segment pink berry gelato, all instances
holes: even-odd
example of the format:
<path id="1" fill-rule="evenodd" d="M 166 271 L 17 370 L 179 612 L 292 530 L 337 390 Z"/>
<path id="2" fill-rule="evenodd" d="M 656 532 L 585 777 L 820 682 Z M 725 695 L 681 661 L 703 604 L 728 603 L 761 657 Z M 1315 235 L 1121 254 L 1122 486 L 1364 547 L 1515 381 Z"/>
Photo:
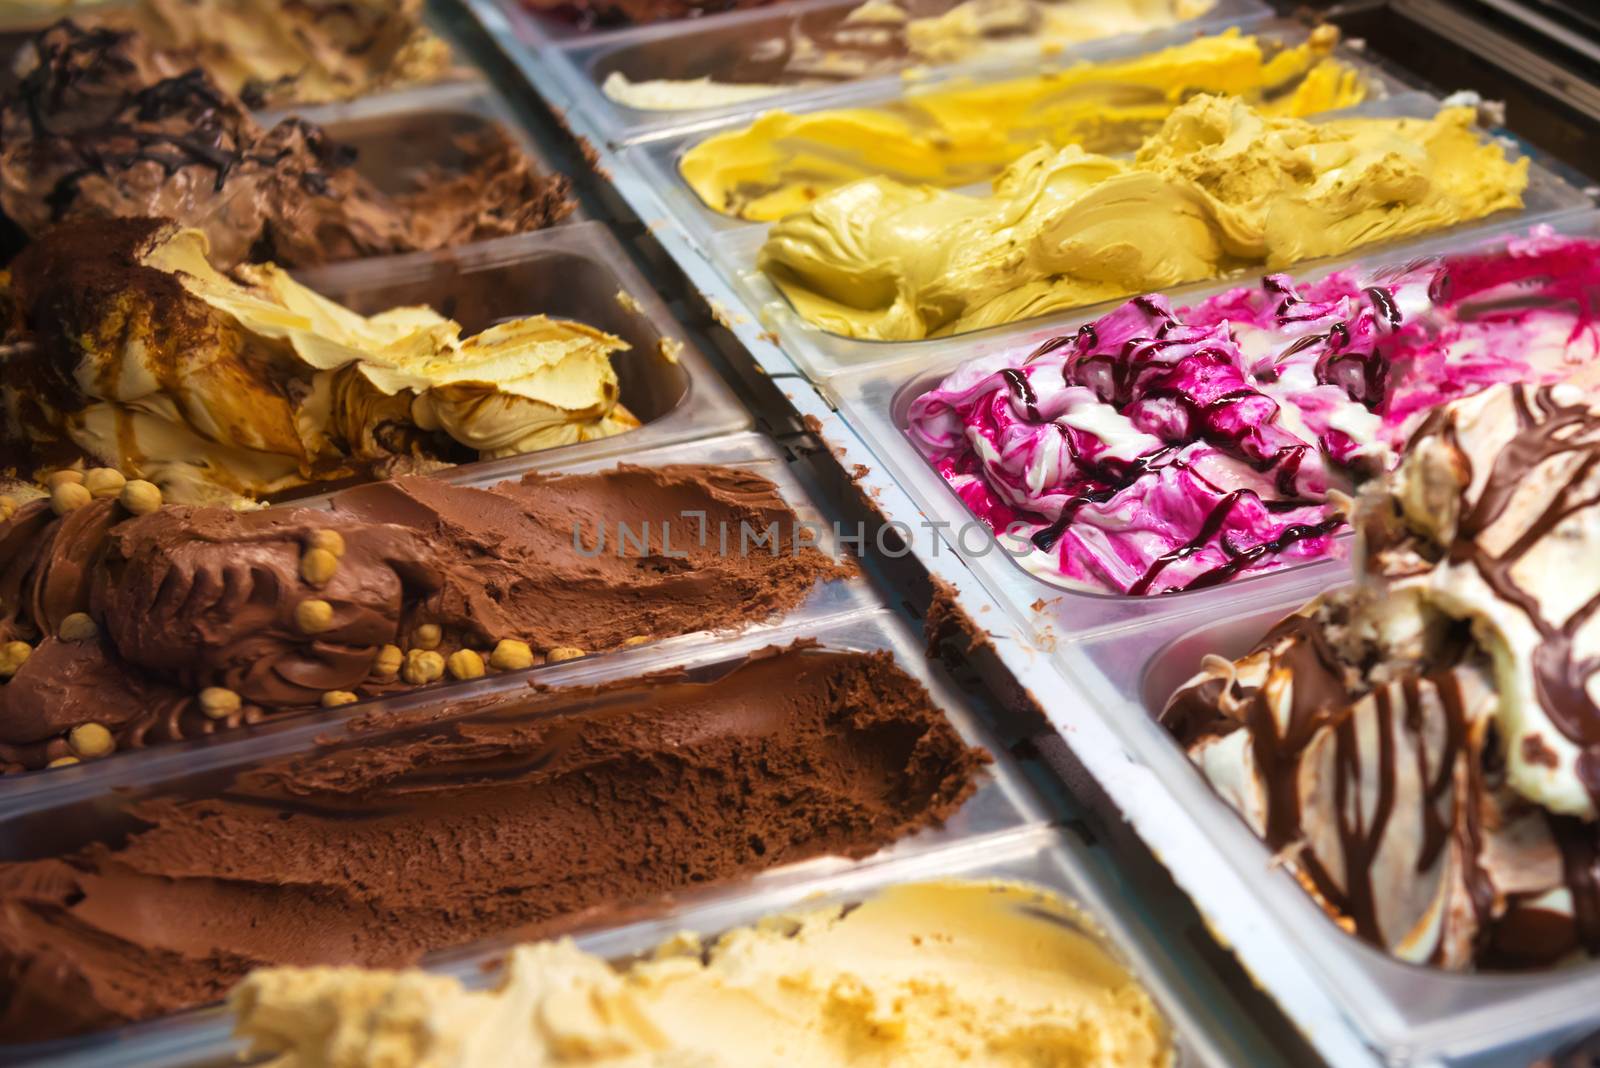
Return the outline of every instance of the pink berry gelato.
<path id="1" fill-rule="evenodd" d="M 1279 274 L 1175 312 L 1162 296 L 1142 296 L 1091 323 L 1028 350 L 999 353 L 964 365 L 910 406 L 908 433 L 971 510 L 997 532 L 1029 570 L 1060 584 L 1116 594 L 1149 595 L 1201 588 L 1329 555 L 1344 521 L 1331 494 L 1391 468 L 1424 412 L 1497 383 L 1596 379 L 1600 340 L 1594 291 L 1600 286 L 1600 241 L 1560 237 L 1542 227 L 1491 252 L 1422 260 L 1382 270 L 1350 269 L 1302 286 Z"/>

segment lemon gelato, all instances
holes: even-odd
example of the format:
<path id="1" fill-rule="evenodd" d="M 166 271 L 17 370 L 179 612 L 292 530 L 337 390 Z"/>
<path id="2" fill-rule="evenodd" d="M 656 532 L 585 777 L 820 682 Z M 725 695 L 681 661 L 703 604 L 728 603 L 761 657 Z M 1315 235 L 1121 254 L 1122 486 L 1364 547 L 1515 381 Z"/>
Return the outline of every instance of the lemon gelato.
<path id="1" fill-rule="evenodd" d="M 1178 106 L 1195 93 L 1229 94 L 1254 104 L 1269 116 L 1304 116 L 1353 105 L 1365 97 L 1365 82 L 1353 69 L 1328 55 L 1338 35 L 1320 32 L 1304 43 L 1272 54 L 1262 40 L 1231 31 L 1134 58 L 1072 66 L 1045 74 L 987 84 L 962 82 L 910 96 L 884 107 L 831 109 L 799 114 L 770 110 L 748 126 L 710 137 L 686 151 L 679 164 L 683 178 L 711 209 L 750 220 L 771 221 L 806 208 L 823 195 L 855 180 L 876 176 L 949 188 L 988 180 L 1041 142 L 1058 147 L 1076 144 L 1094 152 L 1130 152 Z"/>
<path id="2" fill-rule="evenodd" d="M 638 424 L 621 405 L 611 354 L 628 348 L 621 340 L 581 324 L 537 316 L 509 321 L 464 338 L 460 325 L 425 307 L 400 307 L 367 318 L 322 297 L 271 264 L 241 266 L 229 277 L 211 267 L 205 234 L 148 219 L 67 223 L 30 247 L 14 265 L 3 296 L 14 318 L 0 360 L 0 436 L 45 465 L 77 458 L 159 484 L 169 500 L 186 502 L 265 497 L 311 483 L 440 466 L 453 461 L 497 457 L 615 434 Z"/>
<path id="3" fill-rule="evenodd" d="M 375 1063 L 394 1068 L 496 1065 L 719 1066 L 762 1068 L 1069 1064 L 1097 1068 L 1167 1065 L 1171 1062 L 1170 1039 L 1147 993 L 1089 934 L 1079 911 L 1060 899 L 1016 883 L 947 881 L 893 887 L 851 909 L 829 906 L 731 931 L 708 944 L 682 935 L 639 962 L 619 968 L 562 940 L 514 949 L 496 990 L 471 992 L 455 979 L 416 971 L 388 972 L 348 968 L 272 969 L 255 972 L 236 989 L 229 1002 L 254 1054 L 276 1054 L 275 1068 L 347 1068 Z"/>
<path id="4" fill-rule="evenodd" d="M 846 186 L 773 226 L 758 261 L 805 319 L 833 333 L 865 339 L 908 340 L 965 332 L 1249 268 L 1273 270 L 1378 241 L 1418 234 L 1519 206 L 1527 180 L 1527 160 L 1510 161 L 1499 145 L 1478 135 L 1470 108 L 1445 108 L 1432 119 L 1345 119 L 1318 123 L 1272 116 L 1236 100 L 1201 95 L 1178 108 L 1130 161 L 1092 154 L 1076 146 L 1036 148 L 1002 173 L 989 196 L 974 196 L 877 177 Z"/>

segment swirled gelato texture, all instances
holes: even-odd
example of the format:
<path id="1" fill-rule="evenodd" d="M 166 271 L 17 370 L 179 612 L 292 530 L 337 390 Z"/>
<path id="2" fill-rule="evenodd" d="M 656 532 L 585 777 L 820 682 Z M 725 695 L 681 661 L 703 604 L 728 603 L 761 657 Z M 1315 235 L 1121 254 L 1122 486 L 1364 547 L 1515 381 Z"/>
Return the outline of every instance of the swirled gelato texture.
<path id="1" fill-rule="evenodd" d="M 1275 269 L 1379 241 L 1423 233 L 1521 206 L 1528 161 L 1508 161 L 1501 146 L 1478 135 L 1471 108 L 1445 108 L 1433 119 L 1347 119 L 1318 123 L 1267 116 L 1237 100 L 1202 95 L 1177 108 L 1130 162 L 1069 148 L 1040 148 L 1020 159 L 996 180 L 991 196 L 973 196 L 875 177 L 844 187 L 773 226 L 757 261 L 804 319 L 832 333 L 874 340 L 911 340 L 970 331 L 1244 269 Z"/>
<path id="2" fill-rule="evenodd" d="M 925 4 L 912 0 L 867 0 L 840 16 L 834 11 L 795 14 L 781 32 L 740 46 L 737 61 L 729 62 L 725 45 L 702 54 L 687 41 L 674 42 L 673 56 L 663 55 L 651 66 L 684 69 L 684 75 L 630 79 L 623 69 L 612 70 L 602 85 L 606 95 L 618 103 L 644 110 L 687 110 L 709 108 L 775 95 L 795 88 L 822 86 L 891 73 L 914 65 L 1008 58 L 1033 61 L 1079 42 L 1164 29 L 1201 16 L 1215 6 L 1214 0 L 962 0 L 958 3 Z"/>
<path id="3" fill-rule="evenodd" d="M 83 17 L 84 24 L 132 30 L 183 66 L 198 66 L 229 93 L 241 95 L 253 108 L 332 101 L 438 80 L 447 74 L 452 61 L 448 46 L 423 25 L 423 0 L 298 0 L 290 5 L 277 0 L 137 0 Z"/>
<path id="4" fill-rule="evenodd" d="M 210 266 L 205 235 L 144 219 L 66 225 L 29 248 L 14 266 L 7 294 L 16 312 L 11 349 L 0 358 L 0 436 L 39 458 L 74 453 L 160 485 L 170 499 L 183 502 L 267 496 L 310 484 L 378 472 L 509 455 L 617 434 L 639 424 L 618 402 L 620 388 L 610 355 L 627 347 L 622 340 L 580 324 L 537 316 L 503 323 L 463 339 L 459 325 L 425 307 L 401 307 L 364 318 L 300 285 L 275 264 L 241 266 L 229 277 Z"/>
<path id="5" fill-rule="evenodd" d="M 1596 284 L 1600 244 L 1537 231 L 1496 251 L 1422 261 L 1375 272 L 1349 270 L 1301 287 L 1279 275 L 1175 313 L 1163 297 L 1141 297 L 1070 335 L 972 361 L 912 402 L 907 432 L 972 511 L 1004 538 L 1025 567 L 1047 579 L 1087 589 L 1141 595 L 1200 588 L 1327 555 L 1342 521 L 1328 495 L 1392 467 L 1408 435 L 1431 408 L 1499 382 L 1579 380 L 1600 387 L 1600 321 L 1587 291 Z"/>
<path id="6" fill-rule="evenodd" d="M 1352 105 L 1365 97 L 1366 85 L 1351 68 L 1327 55 L 1336 37 L 1322 36 L 1270 56 L 1260 39 L 1228 32 L 1132 59 L 1080 64 L 1044 74 L 988 84 L 933 88 L 878 108 L 828 109 L 799 114 L 770 110 L 747 127 L 716 135 L 691 147 L 679 162 L 682 176 L 710 209 L 747 219 L 769 221 L 808 209 L 816 200 L 857 180 L 878 177 L 890 183 L 923 183 L 945 189 L 990 180 L 1042 143 L 1058 148 L 1076 144 L 1088 152 L 1131 152 L 1184 101 L 1196 93 L 1226 94 L 1254 104 L 1267 116 L 1302 116 Z"/>
<path id="7" fill-rule="evenodd" d="M 960 1064 L 981 1068 L 1065 1063 L 1090 1068 L 1154 1068 L 1171 1063 L 1169 1040 L 1147 993 L 1088 935 L 1078 909 L 1052 894 L 1016 883 L 947 881 L 891 886 L 850 907 L 830 906 L 765 919 L 705 942 L 689 934 L 664 944 L 644 959 L 618 968 L 564 940 L 517 947 L 493 991 L 468 992 L 458 980 L 417 972 L 375 972 L 352 969 L 274 969 L 255 972 L 229 997 L 239 1032 L 277 1068 L 332 1068 L 355 1061 L 398 1068 L 450 1068 L 492 1064 L 535 1066 L 739 1065 L 743 1068 L 844 1068 Z"/>
<path id="8" fill-rule="evenodd" d="M 501 128 L 491 126 L 459 138 L 460 166 L 418 169 L 410 192 L 384 193 L 355 170 L 353 150 L 334 142 L 316 125 L 294 117 L 263 128 L 242 101 L 181 55 L 163 51 L 131 33 L 102 28 L 86 30 L 67 20 L 42 32 L 30 46 L 33 65 L 0 103 L 0 207 L 26 234 L 36 238 L 63 219 L 145 216 L 169 219 L 206 232 L 215 263 L 225 269 L 247 259 L 300 267 L 356 257 L 444 247 L 541 228 L 570 214 L 569 184 L 563 176 L 541 174 Z"/>
<path id="9" fill-rule="evenodd" d="M 1413 438 L 1399 470 L 1361 502 L 1366 583 L 1324 596 L 1278 627 L 1236 663 L 1214 656 L 1172 699 L 1162 716 L 1208 779 L 1340 923 L 1400 958 L 1447 968 L 1543 966 L 1600 949 L 1600 833 L 1595 804 L 1600 788 L 1600 571 L 1592 565 L 1600 540 L 1600 408 L 1575 386 L 1497 386 L 1436 410 Z"/>
<path id="10" fill-rule="evenodd" d="M 116 838 L 0 866 L 0 1041 L 37 1040 L 145 1019 L 219 1000 L 253 968 L 269 965 L 404 967 L 435 951 L 512 933 L 535 938 L 597 911 L 648 904 L 668 894 L 823 855 L 862 857 L 949 817 L 971 793 L 986 754 L 966 745 L 926 691 L 888 655 L 793 646 L 722 664 L 708 679 L 661 674 L 353 723 L 346 735 L 212 782 L 116 801 Z"/>
<path id="11" fill-rule="evenodd" d="M 332 510 L 169 506 L 136 518 L 117 500 L 96 500 L 59 517 L 46 499 L 25 503 L 0 522 L 0 649 L 21 642 L 28 654 L 0 677 L 0 771 L 33 770 L 78 753 L 72 732 L 90 723 L 107 731 L 113 751 L 171 742 L 251 723 L 280 710 L 316 707 L 329 692 L 365 698 L 432 680 L 409 674 L 412 650 L 437 655 L 438 679 L 452 653 L 470 651 L 479 669 L 536 665 L 558 649 L 592 654 L 651 639 L 747 624 L 795 607 L 820 582 L 849 573 L 813 547 L 798 545 L 797 519 L 772 482 L 740 467 L 626 467 L 591 475 L 539 476 L 477 490 L 418 477 L 366 485 L 336 495 Z M 698 542 L 684 513 L 702 513 L 708 530 L 777 528 L 772 553 L 721 553 L 715 536 Z M 492 655 L 503 640 L 526 643 L 525 663 L 503 665 Z M 307 560 L 333 536 L 337 554 L 324 574 L 307 571 Z M 234 695 L 231 707 L 207 714 L 205 691 L 216 686 Z M 299 613 L 308 601 L 327 606 L 324 620 L 308 630 Z M 94 633 L 72 632 L 73 615 L 86 613 Z M 645 537 L 642 545 L 619 539 L 621 525 Z"/>

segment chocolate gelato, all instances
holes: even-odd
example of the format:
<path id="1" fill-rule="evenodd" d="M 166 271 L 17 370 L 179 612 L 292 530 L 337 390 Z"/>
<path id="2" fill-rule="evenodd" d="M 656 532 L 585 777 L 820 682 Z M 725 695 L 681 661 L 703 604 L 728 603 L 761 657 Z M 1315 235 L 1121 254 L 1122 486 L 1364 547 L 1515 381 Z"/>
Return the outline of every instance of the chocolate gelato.
<path id="1" fill-rule="evenodd" d="M 166 505 L 149 483 L 129 483 L 99 498 L 104 468 L 21 506 L 0 497 L 0 596 L 0 771 L 33 769 L 196 736 L 250 723 L 279 710 L 339 704 L 448 677 L 466 679 L 700 630 L 739 626 L 797 606 L 818 582 L 848 574 L 818 549 L 796 545 L 796 517 L 771 482 L 743 469 L 706 466 L 622 467 L 593 475 L 535 475 L 482 490 L 417 477 L 363 486 L 336 496 L 332 508 L 247 511 Z M 723 552 L 715 535 L 699 542 L 687 513 L 704 512 L 707 530 L 777 527 L 772 552 Z M 617 536 L 623 524 L 647 544 Z M 612 536 L 597 546 L 602 525 Z"/>
<path id="2" fill-rule="evenodd" d="M 1365 582 L 1321 597 L 1275 628 L 1250 654 L 1233 663 L 1214 655 L 1172 699 L 1162 716 L 1206 777 L 1340 924 L 1401 959 L 1450 969 L 1539 967 L 1600 952 L 1600 622 L 1600 409 L 1574 386 L 1498 386 L 1438 409 L 1412 439 L 1399 470 L 1360 504 Z"/>
<path id="3" fill-rule="evenodd" d="M 424 26 L 422 0 L 137 0 L 86 15 L 87 24 L 137 31 L 152 47 L 168 53 L 185 66 L 199 66 L 229 93 L 241 95 L 252 107 L 331 101 L 438 80 L 448 72 L 451 61 L 448 45 Z"/>
<path id="4" fill-rule="evenodd" d="M 697 17 L 765 6 L 775 0 L 522 0 L 529 10 L 572 23 L 583 29 L 650 23 Z"/>
<path id="5" fill-rule="evenodd" d="M 125 802 L 125 814 L 143 826 L 122 840 L 0 866 L 0 1041 L 47 1040 L 217 1001 L 254 966 L 319 964 L 404 965 L 436 950 L 491 936 L 546 934 L 564 919 L 825 854 L 860 857 L 950 815 L 971 791 L 984 754 L 965 745 L 923 689 L 884 653 L 834 652 L 799 646 L 758 655 L 717 676 L 661 676 L 516 698 L 385 728 L 245 772 L 203 795 L 159 794 Z"/>
<path id="6" fill-rule="evenodd" d="M 318 126 L 294 118 L 264 129 L 238 98 L 179 56 L 154 49 L 131 33 L 104 28 L 86 30 L 66 20 L 43 32 L 33 44 L 37 63 L 0 103 L 0 207 L 31 238 L 61 219 L 137 216 L 168 218 L 206 233 L 214 262 L 224 270 L 246 259 L 299 267 L 358 257 L 443 247 L 542 228 L 572 211 L 567 179 L 539 172 L 498 127 L 461 145 L 466 158 L 459 173 L 427 172 L 412 193 L 386 195 L 354 170 L 352 152 L 330 141 Z"/>
<path id="7" fill-rule="evenodd" d="M 243 265 L 227 276 L 210 266 L 204 234 L 145 219 L 63 224 L 20 256 L 0 294 L 14 314 L 0 357 L 0 437 L 24 476 L 83 460 L 157 483 L 172 501 L 191 503 L 266 497 L 341 479 L 430 469 L 457 462 L 501 457 L 623 433 L 639 423 L 619 402 L 620 386 L 610 355 L 628 347 L 622 340 L 576 322 L 538 317 L 506 321 L 463 339 L 460 325 L 424 307 L 400 307 L 364 318 L 302 286 L 276 265 Z"/>

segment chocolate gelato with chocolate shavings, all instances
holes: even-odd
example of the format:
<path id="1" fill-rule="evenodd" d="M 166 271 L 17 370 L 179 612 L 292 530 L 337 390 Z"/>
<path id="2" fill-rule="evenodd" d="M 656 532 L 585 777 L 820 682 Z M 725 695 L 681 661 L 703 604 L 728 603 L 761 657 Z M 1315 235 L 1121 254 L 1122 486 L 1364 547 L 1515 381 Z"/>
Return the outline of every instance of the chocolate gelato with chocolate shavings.
<path id="1" fill-rule="evenodd" d="M 31 46 L 35 64 L 0 104 L 0 207 L 32 239 L 61 219 L 136 216 L 167 218 L 206 232 L 215 264 L 224 269 L 246 260 L 301 267 L 360 257 L 438 248 L 543 228 L 569 215 L 575 206 L 566 177 L 541 174 L 504 131 L 495 126 L 463 141 L 460 173 L 423 172 L 413 192 L 387 195 L 356 171 L 353 151 L 330 140 L 318 126 L 294 117 L 264 129 L 239 99 L 181 57 L 151 48 L 134 33 L 104 28 L 86 29 L 65 19 L 39 34 Z"/>
<path id="2" fill-rule="evenodd" d="M 126 802 L 125 814 L 145 826 L 116 843 L 94 842 L 56 856 L 0 865 L 0 1042 L 43 1040 L 100 1029 L 215 1002 L 252 968 L 268 964 L 401 966 L 430 952 L 492 937 L 536 938 L 576 914 L 634 903 L 826 854 L 858 858 L 949 817 L 970 794 L 987 754 L 967 746 L 921 686 L 888 655 L 791 646 L 691 677 L 637 679 L 484 703 L 449 718 L 330 743 L 315 751 L 248 770 L 207 795 L 155 794 Z"/>
<path id="3" fill-rule="evenodd" d="M 743 468 L 692 465 L 624 466 L 589 475 L 534 475 L 481 490 L 418 477 L 361 486 L 335 496 L 332 509 L 245 510 L 170 505 L 136 518 L 119 499 L 93 499 L 59 516 L 49 498 L 26 502 L 0 523 L 0 771 L 17 771 L 211 734 L 279 712 L 374 696 L 445 678 L 469 678 L 692 632 L 742 626 L 797 607 L 817 584 L 854 573 L 813 547 L 796 545 L 797 516 L 771 481 Z M 773 553 L 722 553 L 716 537 L 697 543 L 685 512 L 704 512 L 708 526 L 778 528 Z M 593 553 L 595 529 L 603 523 L 613 534 L 604 552 Z M 618 545 L 615 532 L 623 524 L 647 540 Z M 85 752 L 83 729 L 99 739 Z"/>

